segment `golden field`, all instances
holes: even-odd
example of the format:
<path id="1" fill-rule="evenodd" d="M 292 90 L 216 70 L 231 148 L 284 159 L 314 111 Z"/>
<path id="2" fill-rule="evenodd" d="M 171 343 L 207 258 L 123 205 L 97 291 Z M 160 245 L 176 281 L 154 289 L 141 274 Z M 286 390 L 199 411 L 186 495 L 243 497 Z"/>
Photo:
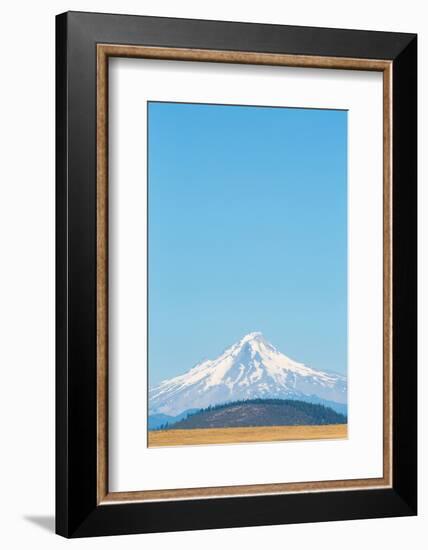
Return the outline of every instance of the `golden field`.
<path id="1" fill-rule="evenodd" d="M 232 428 L 215 428 L 149 431 L 148 443 L 148 447 L 195 445 L 218 444 L 244 443 L 253 442 L 268 442 L 294 440 L 338 439 L 347 437 L 347 424 L 339 424 L 335 425 L 299 426 L 279 426 Z"/>

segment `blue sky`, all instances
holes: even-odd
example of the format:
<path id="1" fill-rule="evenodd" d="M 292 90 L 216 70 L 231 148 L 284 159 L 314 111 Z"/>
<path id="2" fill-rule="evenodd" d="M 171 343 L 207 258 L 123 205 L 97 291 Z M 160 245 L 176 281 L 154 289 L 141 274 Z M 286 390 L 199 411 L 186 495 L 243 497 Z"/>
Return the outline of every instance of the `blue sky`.
<path id="1" fill-rule="evenodd" d="M 283 353 L 314 368 L 346 373 L 347 363 L 347 111 L 165 103 L 150 102 L 148 132 L 149 264 L 149 382 L 152 386 L 164 379 L 184 372 L 205 358 L 213 358 L 248 332 L 259 331 Z"/>

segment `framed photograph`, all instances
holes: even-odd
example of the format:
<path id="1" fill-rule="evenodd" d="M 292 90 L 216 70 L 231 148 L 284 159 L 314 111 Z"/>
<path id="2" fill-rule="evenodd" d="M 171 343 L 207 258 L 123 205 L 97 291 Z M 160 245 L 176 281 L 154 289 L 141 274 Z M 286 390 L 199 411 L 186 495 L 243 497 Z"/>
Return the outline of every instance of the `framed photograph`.
<path id="1" fill-rule="evenodd" d="M 417 37 L 409 34 L 70 12 L 57 16 L 57 321 L 56 500 L 57 534 L 74 537 L 415 515 L 417 510 L 416 433 L 416 97 Z"/>

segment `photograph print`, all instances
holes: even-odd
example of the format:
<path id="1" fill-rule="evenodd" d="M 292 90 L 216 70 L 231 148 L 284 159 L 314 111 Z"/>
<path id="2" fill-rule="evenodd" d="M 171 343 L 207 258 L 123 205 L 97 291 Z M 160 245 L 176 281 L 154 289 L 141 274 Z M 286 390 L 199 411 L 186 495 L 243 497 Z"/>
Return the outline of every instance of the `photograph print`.
<path id="1" fill-rule="evenodd" d="M 347 110 L 163 102 L 151 101 L 147 103 L 148 116 L 148 447 L 220 444 L 347 438 L 348 423 L 347 392 Z"/>

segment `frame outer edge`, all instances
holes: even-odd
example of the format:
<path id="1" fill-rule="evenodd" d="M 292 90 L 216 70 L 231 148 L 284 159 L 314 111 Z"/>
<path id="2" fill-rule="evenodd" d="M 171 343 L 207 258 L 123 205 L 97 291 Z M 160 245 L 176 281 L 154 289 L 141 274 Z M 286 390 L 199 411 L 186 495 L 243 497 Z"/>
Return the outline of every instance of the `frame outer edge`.
<path id="1" fill-rule="evenodd" d="M 417 514 L 417 36 L 413 34 L 413 39 L 394 61 L 393 68 L 393 118 L 394 122 L 393 143 L 393 260 L 393 317 L 394 321 L 393 340 L 394 374 L 393 389 L 394 415 L 393 444 L 393 487 L 414 513 Z"/>
<path id="2" fill-rule="evenodd" d="M 82 33 L 95 35 L 101 25 L 110 32 L 114 28 L 116 34 L 127 34 L 126 44 L 130 45 L 143 43 L 140 37 L 144 36 L 144 45 L 197 49 L 201 48 L 210 49 L 262 52 L 267 53 L 279 53 L 278 46 L 290 55 L 297 55 L 358 58 L 368 60 L 373 59 L 394 60 L 413 38 L 415 34 L 409 33 L 354 29 L 314 27 L 266 23 L 153 16 L 88 12 L 82 11 L 69 11 L 70 22 L 81 27 Z M 123 43 L 117 39 L 105 41 L 112 43 Z M 97 36 L 97 42 L 103 42 L 102 36 Z M 225 41 L 231 46 L 222 47 Z M 253 45 L 248 48 L 249 41 Z"/>
<path id="3" fill-rule="evenodd" d="M 55 171 L 56 181 L 55 185 L 56 193 L 56 318 L 56 378 L 55 382 L 56 392 L 55 406 L 56 410 L 56 421 L 55 425 L 56 439 L 56 458 L 55 477 L 56 481 L 55 504 L 55 530 L 58 535 L 67 536 L 69 532 L 68 479 L 69 466 L 68 461 L 68 366 L 67 347 L 68 335 L 68 282 L 67 275 L 68 269 L 67 200 L 68 184 L 67 180 L 68 134 L 68 116 L 67 77 L 68 68 L 67 57 L 67 14 L 56 15 L 56 56 L 55 60 L 56 78 L 56 98 L 55 105 L 56 127 L 56 164 Z"/>

